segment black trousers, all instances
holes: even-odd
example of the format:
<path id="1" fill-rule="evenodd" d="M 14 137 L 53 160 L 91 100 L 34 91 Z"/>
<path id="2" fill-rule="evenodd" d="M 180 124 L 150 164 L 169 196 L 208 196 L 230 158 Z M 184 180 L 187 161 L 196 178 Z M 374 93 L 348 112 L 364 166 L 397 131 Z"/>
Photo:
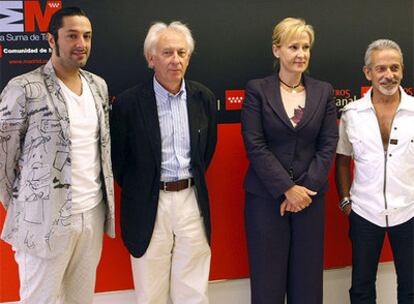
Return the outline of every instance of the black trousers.
<path id="1" fill-rule="evenodd" d="M 388 234 L 393 254 L 397 277 L 398 291 L 398 304 L 414 304 L 414 218 L 407 222 L 396 226 L 384 228 L 376 225 L 366 220 L 354 212 L 351 212 L 349 219 L 350 225 L 350 231 L 349 233 L 352 244 L 352 286 L 350 290 L 350 298 L 352 304 L 376 304 L 376 292 L 375 285 L 379 260 L 386 232 Z"/>
<path id="2" fill-rule="evenodd" d="M 257 196 L 246 192 L 245 219 L 251 282 L 251 304 L 283 304 L 286 296 L 288 304 L 322 304 L 323 255 L 324 249 L 324 224 L 325 202 L 323 196 L 314 197 L 311 205 L 299 213 L 288 213 L 280 217 L 279 207 L 281 202 Z"/>

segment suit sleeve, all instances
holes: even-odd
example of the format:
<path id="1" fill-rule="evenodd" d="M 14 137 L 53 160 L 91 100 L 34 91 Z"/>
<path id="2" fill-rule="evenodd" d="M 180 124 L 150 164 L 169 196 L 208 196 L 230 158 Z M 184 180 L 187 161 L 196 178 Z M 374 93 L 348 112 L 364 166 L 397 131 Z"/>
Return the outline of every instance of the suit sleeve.
<path id="1" fill-rule="evenodd" d="M 114 177 L 118 184 L 122 187 L 124 174 L 124 169 L 127 164 L 126 163 L 128 147 L 128 127 L 127 122 L 128 118 L 127 116 L 128 110 L 124 101 L 119 96 L 114 102 L 112 106 L 112 110 L 110 116 L 111 149 L 112 163 Z"/>
<path id="2" fill-rule="evenodd" d="M 214 154 L 216 146 L 217 140 L 217 118 L 216 99 L 215 95 L 211 92 L 209 92 L 208 99 L 208 116 L 209 120 L 208 127 L 208 134 L 205 152 L 204 157 L 204 162 L 207 170 L 210 164 Z"/>
<path id="3" fill-rule="evenodd" d="M 288 173 L 274 154 L 269 148 L 263 127 L 262 108 L 263 110 L 262 96 L 259 89 L 253 84 L 249 82 L 246 87 L 246 95 L 241 114 L 241 119 L 242 133 L 246 149 L 247 156 L 253 169 L 260 179 L 270 194 L 276 199 L 282 195 L 289 189 L 295 185 L 291 179 Z"/>
<path id="4" fill-rule="evenodd" d="M 307 171 L 306 177 L 303 181 L 303 185 L 309 189 L 314 191 L 318 191 L 326 184 L 336 150 L 338 138 L 337 114 L 335 101 L 332 87 L 330 87 L 331 92 L 325 108 L 325 113 L 323 117 L 323 121 L 316 142 L 316 152 Z"/>
<path id="5" fill-rule="evenodd" d="M 7 209 L 12 199 L 12 190 L 14 182 L 19 171 L 18 164 L 18 160 L 21 154 L 25 135 L 27 128 L 27 121 L 26 98 L 23 87 L 12 80 L 5 88 L 0 96 L 0 200 L 5 208 Z"/>

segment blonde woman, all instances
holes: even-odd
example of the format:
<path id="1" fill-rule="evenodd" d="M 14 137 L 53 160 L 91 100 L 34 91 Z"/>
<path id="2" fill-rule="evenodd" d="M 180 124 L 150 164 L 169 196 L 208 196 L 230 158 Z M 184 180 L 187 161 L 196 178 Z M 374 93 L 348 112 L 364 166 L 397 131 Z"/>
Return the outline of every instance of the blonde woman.
<path id="1" fill-rule="evenodd" d="M 308 67 L 310 58 L 310 51 L 314 41 L 314 30 L 303 19 L 287 18 L 275 26 L 272 39 L 272 51 L 277 63 L 278 68 L 274 74 L 262 79 L 251 80 L 246 86 L 246 99 L 243 106 L 241 119 L 243 136 L 250 164 L 244 182 L 246 194 L 245 219 L 251 278 L 251 295 L 253 304 L 266 303 L 283 304 L 286 296 L 288 304 L 322 304 L 322 290 L 325 194 L 328 188 L 328 177 L 336 147 L 338 136 L 336 120 L 336 108 L 333 97 L 333 89 L 330 84 L 312 78 L 304 74 Z"/>

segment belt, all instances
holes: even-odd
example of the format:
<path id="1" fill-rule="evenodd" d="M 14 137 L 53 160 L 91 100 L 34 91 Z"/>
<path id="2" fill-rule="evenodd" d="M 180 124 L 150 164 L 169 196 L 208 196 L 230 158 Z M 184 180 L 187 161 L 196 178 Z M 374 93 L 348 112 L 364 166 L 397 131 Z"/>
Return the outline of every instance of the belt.
<path id="1" fill-rule="evenodd" d="M 175 191 L 175 192 L 183 190 L 189 188 L 194 185 L 194 182 L 193 178 L 188 178 L 190 179 L 185 179 L 176 181 L 168 182 L 160 182 L 160 190 L 169 191 Z"/>

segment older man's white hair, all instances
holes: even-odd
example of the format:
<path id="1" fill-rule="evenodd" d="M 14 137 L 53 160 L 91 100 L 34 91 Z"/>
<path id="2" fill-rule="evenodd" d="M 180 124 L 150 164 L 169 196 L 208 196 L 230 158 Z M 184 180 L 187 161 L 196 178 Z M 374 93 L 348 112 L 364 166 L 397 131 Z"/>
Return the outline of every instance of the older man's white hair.
<path id="1" fill-rule="evenodd" d="M 155 54 L 156 46 L 162 33 L 166 30 L 172 30 L 182 34 L 184 36 L 187 43 L 189 56 L 194 52 L 195 42 L 193 38 L 190 30 L 188 26 L 179 21 L 174 21 L 168 24 L 161 22 L 157 22 L 152 25 L 149 29 L 146 37 L 144 43 L 144 55 L 147 61 L 149 67 L 152 68 L 152 66 L 150 63 L 150 55 Z"/>

